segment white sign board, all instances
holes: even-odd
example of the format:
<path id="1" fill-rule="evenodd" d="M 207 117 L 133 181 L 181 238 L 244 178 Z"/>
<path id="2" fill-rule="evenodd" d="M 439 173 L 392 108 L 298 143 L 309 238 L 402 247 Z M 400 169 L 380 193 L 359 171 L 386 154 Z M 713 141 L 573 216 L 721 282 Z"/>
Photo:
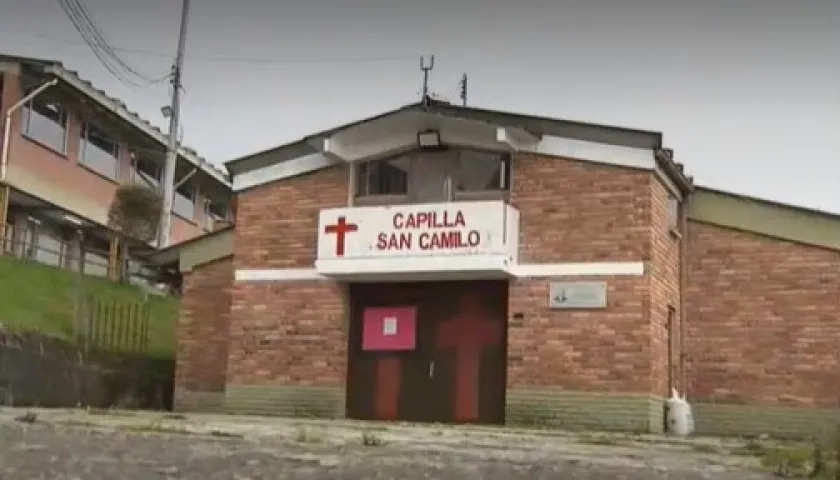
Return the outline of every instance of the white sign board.
<path id="1" fill-rule="evenodd" d="M 397 317 L 385 317 L 383 320 L 383 336 L 393 336 L 397 335 Z"/>
<path id="2" fill-rule="evenodd" d="M 329 209 L 320 212 L 318 242 L 318 260 L 336 260 L 446 256 L 485 255 L 507 254 L 511 243 L 505 238 L 518 235 L 518 230 L 510 231 L 513 225 L 518 226 L 518 213 L 502 201 L 465 202 Z M 515 215 L 516 222 L 509 222 L 510 215 Z"/>

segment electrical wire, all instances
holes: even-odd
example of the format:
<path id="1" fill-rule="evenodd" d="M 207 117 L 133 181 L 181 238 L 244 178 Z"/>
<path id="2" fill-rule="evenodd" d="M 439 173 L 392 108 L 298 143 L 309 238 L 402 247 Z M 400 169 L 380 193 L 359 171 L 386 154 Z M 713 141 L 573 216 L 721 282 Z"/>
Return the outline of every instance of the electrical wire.
<path id="1" fill-rule="evenodd" d="M 124 73 L 119 70 L 119 66 L 104 52 L 99 40 L 91 37 L 89 26 L 85 24 L 78 10 L 69 2 L 65 0 L 58 0 L 59 5 L 71 21 L 74 27 L 105 69 L 122 83 L 132 87 L 141 87 L 146 86 L 141 83 L 128 78 Z"/>
<path id="2" fill-rule="evenodd" d="M 76 12 L 65 2 L 61 0 L 57 0 L 59 5 L 70 20 L 74 27 L 91 50 L 106 70 L 123 83 L 132 83 L 126 81 L 123 76 L 119 72 L 115 70 L 109 59 L 105 58 L 93 41 L 90 40 L 79 20 L 76 16 Z"/>
<path id="3" fill-rule="evenodd" d="M 309 58 L 260 58 L 236 56 L 207 56 L 186 53 L 186 57 L 192 61 L 211 63 L 234 63 L 258 65 L 322 65 L 352 63 L 381 63 L 411 61 L 416 62 L 419 55 L 400 55 L 357 57 Z M 87 44 L 53 36 L 4 29 L 2 33 L 32 37 L 73 46 L 86 46 Z M 130 54 L 169 58 L 172 56 L 163 52 L 152 50 L 112 46 L 114 51 Z"/>
<path id="4" fill-rule="evenodd" d="M 148 77 L 134 69 L 124 61 L 107 41 L 101 32 L 97 27 L 89 11 L 81 0 L 65 0 L 77 7 L 77 10 L 85 20 L 86 24 L 90 26 L 90 30 L 94 37 L 99 40 L 99 43 L 109 56 L 115 60 L 122 68 L 138 77 L 143 79 L 153 84 L 156 80 Z"/>
<path id="5" fill-rule="evenodd" d="M 129 86 L 142 88 L 167 79 L 170 75 L 168 74 L 160 78 L 151 78 L 137 71 L 121 58 L 114 48 L 110 45 L 96 25 L 90 13 L 80 0 L 57 0 L 59 5 L 70 20 L 76 30 L 106 70 L 122 83 Z M 126 72 L 137 77 L 140 81 L 133 80 Z"/>

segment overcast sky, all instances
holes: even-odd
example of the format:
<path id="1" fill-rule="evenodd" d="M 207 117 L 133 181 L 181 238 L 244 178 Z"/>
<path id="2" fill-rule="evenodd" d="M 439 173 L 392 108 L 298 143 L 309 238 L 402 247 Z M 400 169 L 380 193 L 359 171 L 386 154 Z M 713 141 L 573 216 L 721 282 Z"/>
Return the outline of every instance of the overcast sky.
<path id="1" fill-rule="evenodd" d="M 829 0 L 646 1 L 634 0 L 555 2 L 429 0 L 424 2 L 291 0 L 193 0 L 189 25 L 185 71 L 184 141 L 210 160 L 219 162 L 418 100 L 421 83 L 419 55 L 436 54 L 432 90 L 455 101 L 461 72 L 469 73 L 469 103 L 475 106 L 660 131 L 698 183 L 840 213 L 840 1 L 832 8 Z M 169 100 L 165 82 L 142 88 L 126 86 L 109 74 L 86 47 L 55 0 L 0 0 L 0 49 L 7 53 L 58 59 L 159 126 L 166 127 L 159 110 Z M 117 47 L 128 64 L 152 78 L 166 74 L 174 54 L 180 10 L 180 0 L 83 0 L 110 42 Z"/>

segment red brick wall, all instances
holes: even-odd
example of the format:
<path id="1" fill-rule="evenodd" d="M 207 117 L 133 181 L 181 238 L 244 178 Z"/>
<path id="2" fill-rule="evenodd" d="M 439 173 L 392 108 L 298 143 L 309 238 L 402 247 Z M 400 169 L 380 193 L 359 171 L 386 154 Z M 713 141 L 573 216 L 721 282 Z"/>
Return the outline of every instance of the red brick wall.
<path id="1" fill-rule="evenodd" d="M 646 311 L 648 284 L 642 277 L 587 278 L 587 280 L 607 280 L 609 308 L 605 310 L 560 311 L 548 309 L 549 280 L 513 280 L 510 285 L 507 389 L 558 388 L 582 391 L 607 391 L 633 393 L 649 393 L 650 388 L 646 379 L 650 378 L 650 337 Z M 577 281 L 581 278 L 565 279 L 559 278 L 555 281 Z M 521 321 L 515 317 L 517 313 L 523 314 Z"/>
<path id="2" fill-rule="evenodd" d="M 346 319 L 344 289 L 335 283 L 321 280 L 282 282 L 240 282 L 234 286 L 228 378 L 229 383 L 244 385 L 270 384 L 343 386 L 346 367 Z M 347 206 L 349 177 L 347 166 L 338 166 L 247 190 L 238 195 L 234 261 L 236 269 L 261 268 L 312 268 L 316 255 L 318 216 L 320 209 Z"/>
<path id="3" fill-rule="evenodd" d="M 348 166 L 336 166 L 308 174 L 263 185 L 240 193 L 237 199 L 237 221 L 235 233 L 235 263 L 237 269 L 258 268 L 312 268 L 316 256 L 318 235 L 318 216 L 321 209 L 347 206 L 349 175 Z"/>
<path id="4" fill-rule="evenodd" d="M 240 385 L 293 385 L 344 386 L 346 370 L 347 354 L 346 324 L 347 320 L 345 288 L 337 283 L 325 281 L 241 283 L 236 285 L 232 312 L 230 353 L 228 359 L 228 383 Z"/>
<path id="5" fill-rule="evenodd" d="M 197 266 L 195 270 L 184 275 L 182 296 L 177 334 L 176 388 L 189 391 L 208 392 L 224 392 L 228 346 L 228 324 L 231 306 L 231 291 L 233 280 L 233 261 L 230 256 L 207 264 Z"/>
<path id="6" fill-rule="evenodd" d="M 608 308 L 604 310 L 561 311 L 548 309 L 549 279 L 523 279 L 512 281 L 509 301 L 508 366 L 508 388 L 552 387 L 579 390 L 649 393 L 651 389 L 651 330 L 649 322 L 649 283 L 645 276 L 604 278 L 608 283 Z M 513 162 L 511 202 L 521 212 L 520 263 L 645 261 L 651 259 L 651 172 L 554 158 L 519 155 Z M 584 279 L 577 277 L 572 279 L 557 278 L 551 281 L 576 281 Z M 515 318 L 518 313 L 524 314 L 521 320 Z"/>
<path id="7" fill-rule="evenodd" d="M 696 402 L 717 402 L 836 407 L 840 398 L 838 358 L 840 345 L 840 253 L 702 223 L 691 222 L 689 229 L 689 278 L 687 288 L 687 339 L 689 395 Z"/>
<path id="8" fill-rule="evenodd" d="M 651 367 L 653 379 L 653 392 L 665 396 L 668 392 L 668 369 L 670 364 L 675 387 L 680 379 L 679 361 L 680 293 L 680 239 L 670 232 L 668 203 L 670 195 L 668 188 L 656 177 L 652 181 L 651 210 L 651 232 L 652 248 L 649 266 L 650 297 L 651 349 Z M 671 333 L 675 338 L 670 337 L 668 323 L 669 307 L 674 308 L 674 317 L 671 327 Z M 671 359 L 667 358 L 669 341 L 672 345 Z"/>
<path id="9" fill-rule="evenodd" d="M 647 171 L 548 157 L 521 155 L 514 160 L 511 181 L 511 203 L 520 210 L 520 263 L 624 261 L 640 261 L 650 256 L 650 195 L 651 173 Z"/>

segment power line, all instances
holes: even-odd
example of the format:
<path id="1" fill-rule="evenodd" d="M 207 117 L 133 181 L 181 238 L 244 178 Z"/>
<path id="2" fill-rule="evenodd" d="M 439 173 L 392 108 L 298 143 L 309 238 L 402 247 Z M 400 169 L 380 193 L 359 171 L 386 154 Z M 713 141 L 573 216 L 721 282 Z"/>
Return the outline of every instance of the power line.
<path id="1" fill-rule="evenodd" d="M 138 77 L 144 79 L 149 82 L 153 83 L 157 80 L 148 77 L 134 69 L 124 61 L 107 41 L 101 32 L 97 27 L 89 11 L 81 0 L 65 0 L 67 1 L 71 1 L 77 8 L 86 22 L 90 27 L 91 33 L 98 39 L 100 44 L 113 59 L 124 69 Z"/>
<path id="2" fill-rule="evenodd" d="M 94 41 L 89 38 L 85 29 L 78 17 L 78 12 L 76 11 L 66 3 L 59 0 L 59 5 L 70 20 L 74 27 L 97 58 L 106 70 L 123 83 L 132 83 L 125 79 L 114 67 L 108 58 L 103 55 Z"/>
<path id="3" fill-rule="evenodd" d="M 410 60 L 415 62 L 418 55 L 402 55 L 355 57 L 311 58 L 261 58 L 234 56 L 207 56 L 190 54 L 186 57 L 192 61 L 197 61 L 209 63 L 235 63 L 261 65 L 313 65 L 349 63 L 379 63 L 398 62 Z M 86 44 L 62 38 L 40 34 L 4 30 L 3 33 L 37 38 L 72 46 L 86 46 Z M 171 54 L 153 50 L 111 46 L 114 51 L 129 54 L 171 58 Z"/>
<path id="4" fill-rule="evenodd" d="M 94 21 L 90 12 L 80 0 L 57 0 L 59 5 L 70 20 L 76 30 L 106 70 L 121 82 L 129 86 L 138 87 L 144 87 L 162 80 L 168 77 L 153 79 L 137 71 L 124 61 L 106 39 Z M 124 73 L 126 72 L 140 79 L 143 83 L 137 82 Z"/>

